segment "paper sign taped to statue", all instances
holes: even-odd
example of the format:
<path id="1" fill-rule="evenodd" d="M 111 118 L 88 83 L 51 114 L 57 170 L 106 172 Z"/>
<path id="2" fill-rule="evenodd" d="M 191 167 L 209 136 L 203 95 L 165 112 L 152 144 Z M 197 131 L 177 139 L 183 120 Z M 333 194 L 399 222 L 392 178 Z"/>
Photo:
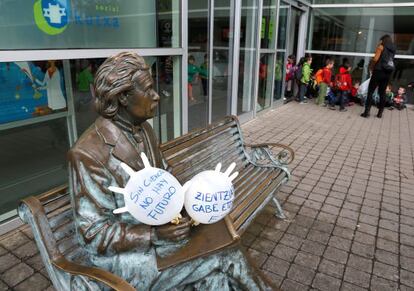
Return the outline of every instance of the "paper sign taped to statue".
<path id="1" fill-rule="evenodd" d="M 124 170 L 129 174 L 130 178 L 124 188 L 112 187 L 108 187 L 111 191 L 119 193 L 124 196 L 125 203 L 125 207 L 114 210 L 114 214 L 128 212 L 139 221 L 148 225 L 160 225 L 168 223 L 179 215 L 184 203 L 184 192 L 182 186 L 175 177 L 168 172 L 162 169 L 152 167 L 144 153 L 142 153 L 141 157 L 144 163 L 145 168 L 136 172 L 124 163 L 121 164 Z"/>

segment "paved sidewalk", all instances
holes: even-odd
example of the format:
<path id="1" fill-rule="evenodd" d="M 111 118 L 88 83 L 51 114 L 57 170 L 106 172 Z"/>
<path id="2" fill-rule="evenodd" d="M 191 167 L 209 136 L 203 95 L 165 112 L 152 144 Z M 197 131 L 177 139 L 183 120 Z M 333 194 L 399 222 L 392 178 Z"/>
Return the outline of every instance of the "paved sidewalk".
<path id="1" fill-rule="evenodd" d="M 361 107 L 355 106 L 343 113 L 318 107 L 313 104 L 300 105 L 296 103 L 290 103 L 263 115 L 243 126 L 247 142 L 281 142 L 289 145 L 296 151 L 296 158 L 292 165 L 292 179 L 279 194 L 289 218 L 285 222 L 272 217 L 273 207 L 268 207 L 249 229 L 243 238 L 244 243 L 255 262 L 273 282 L 286 291 L 293 290 L 414 290 L 414 111 L 410 109 L 402 111 L 385 111 L 383 120 L 372 117 L 368 119 L 359 118 Z M 52 290 L 29 229 L 22 228 L 0 238 L 0 290 L 11 288 L 17 290 Z"/>
<path id="2" fill-rule="evenodd" d="M 248 141 L 261 142 L 282 142 L 291 146 L 296 152 L 296 159 L 291 167 L 292 179 L 279 196 L 284 200 L 283 207 L 288 213 L 290 219 L 282 222 L 265 214 L 261 215 L 244 240 L 256 262 L 275 283 L 285 290 L 306 290 L 310 289 L 327 290 L 414 290 L 414 111 L 410 109 L 399 112 L 386 110 L 383 119 L 372 117 L 366 120 L 358 116 L 362 111 L 361 106 L 354 106 L 344 113 L 319 107 L 313 104 L 300 105 L 293 103 L 261 116 L 244 126 Z"/>

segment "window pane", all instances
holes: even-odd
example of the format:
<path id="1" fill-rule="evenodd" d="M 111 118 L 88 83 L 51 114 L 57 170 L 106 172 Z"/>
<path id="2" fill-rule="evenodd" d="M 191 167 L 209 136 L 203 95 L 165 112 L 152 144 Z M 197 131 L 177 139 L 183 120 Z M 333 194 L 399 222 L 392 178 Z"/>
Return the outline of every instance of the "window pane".
<path id="1" fill-rule="evenodd" d="M 0 124 L 25 119 L 46 115 L 67 110 L 66 94 L 65 90 L 62 63 L 61 61 L 41 61 L 39 62 L 12 62 L 0 63 Z"/>
<path id="2" fill-rule="evenodd" d="M 214 28 L 213 51 L 212 55 L 213 61 L 212 75 L 213 79 L 212 84 L 212 120 L 213 122 L 222 118 L 230 113 L 231 91 L 231 81 L 232 71 L 231 66 L 232 62 L 233 50 L 232 46 L 233 40 L 233 14 L 231 11 L 231 3 L 234 0 L 221 0 L 215 2 L 214 11 Z"/>
<path id="3" fill-rule="evenodd" d="M 144 57 L 146 62 L 151 68 L 152 76 L 154 80 L 154 86 L 160 97 L 158 112 L 152 121 L 154 129 L 161 142 L 164 142 L 180 135 L 181 131 L 181 125 L 180 62 L 180 58 L 172 56 L 164 56 L 162 57 Z M 79 136 L 95 121 L 98 116 L 95 110 L 91 91 L 94 77 L 96 71 L 105 59 L 91 59 L 87 60 L 70 60 L 71 67 L 72 85 L 75 107 L 78 134 Z"/>
<path id="4" fill-rule="evenodd" d="M 339 0 L 341 1 L 333 0 L 313 0 L 312 2 L 315 4 L 346 4 L 350 3 L 355 4 L 363 4 L 368 3 L 366 4 L 373 3 L 401 3 L 412 2 L 412 0 Z"/>
<path id="5" fill-rule="evenodd" d="M 312 13 L 313 21 L 313 27 L 311 28 L 312 42 L 310 49 L 315 50 L 344 51 L 354 52 L 373 53 L 378 42 L 381 36 L 385 34 L 390 34 L 394 36 L 395 43 L 397 47 L 397 54 L 414 55 L 414 27 L 412 24 L 412 18 L 414 14 L 414 7 L 398 7 L 396 8 L 342 8 L 314 9 Z"/>
<path id="6" fill-rule="evenodd" d="M 209 5 L 208 1 L 202 0 L 192 0 L 188 2 L 188 55 L 194 58 L 194 62 L 189 60 L 188 69 L 188 127 L 189 131 L 198 128 L 206 126 L 208 122 L 208 92 L 209 88 L 208 79 L 210 72 L 208 65 L 209 65 L 209 57 L 208 53 L 209 49 L 209 11 L 208 13 Z"/>
<path id="7" fill-rule="evenodd" d="M 40 0 L 34 1 L 20 0 L 2 1 L 0 13 L 0 34 L 2 38 L 0 49 L 25 49 L 112 48 L 179 47 L 180 15 L 180 0 L 124 1 L 109 1 L 55 0 Z"/>
<path id="8" fill-rule="evenodd" d="M 280 49 L 284 49 L 286 45 L 286 41 L 287 33 L 286 29 L 287 29 L 289 6 L 286 4 L 282 2 L 280 6 L 279 15 L 279 19 L 278 38 L 277 47 Z"/>
<path id="9" fill-rule="evenodd" d="M 276 62 L 275 67 L 275 83 L 274 100 L 280 100 L 282 97 L 282 89 L 284 80 L 285 65 L 284 67 L 285 53 L 283 52 L 277 52 Z"/>
<path id="10" fill-rule="evenodd" d="M 238 94 L 238 114 L 252 111 L 254 94 L 254 78 L 250 77 L 255 75 L 256 64 L 255 60 L 256 38 L 256 29 L 258 6 L 258 0 L 242 0 L 241 17 L 241 27 L 240 46 L 239 63 Z"/>
<path id="11" fill-rule="evenodd" d="M 274 54 L 261 54 L 260 60 L 259 71 L 259 82 L 258 91 L 257 110 L 258 112 L 266 108 L 270 107 L 271 99 L 273 95 L 271 91 L 272 74 L 271 69 L 273 66 Z"/>
<path id="12" fill-rule="evenodd" d="M 275 35 L 276 13 L 276 0 L 263 0 L 262 25 L 261 23 L 261 48 L 273 48 L 275 44 Z"/>
<path id="13" fill-rule="evenodd" d="M 63 184 L 67 182 L 66 158 L 66 153 L 69 148 L 66 119 L 62 119 L 52 120 L 28 126 L 0 131 L 0 145 L 1 149 L 0 156 L 0 189 L 0 214 L 16 209 L 19 200 L 27 196 L 39 194 L 52 188 Z"/>

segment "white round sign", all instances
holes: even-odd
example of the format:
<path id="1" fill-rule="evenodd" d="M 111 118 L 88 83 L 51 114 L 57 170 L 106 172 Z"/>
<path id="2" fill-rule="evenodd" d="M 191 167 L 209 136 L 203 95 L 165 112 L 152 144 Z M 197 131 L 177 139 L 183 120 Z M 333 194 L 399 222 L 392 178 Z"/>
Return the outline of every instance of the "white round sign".
<path id="1" fill-rule="evenodd" d="M 234 189 L 231 180 L 227 175 L 218 171 L 213 171 L 209 170 L 198 174 L 191 179 L 185 187 L 186 188 L 184 205 L 187 212 L 194 221 L 204 224 L 212 224 L 224 218 L 230 211 L 232 209 L 234 197 Z"/>
<path id="2" fill-rule="evenodd" d="M 168 223 L 179 215 L 184 203 L 184 192 L 182 187 L 176 178 L 167 171 L 157 168 L 151 167 L 145 154 L 142 154 L 141 157 L 144 162 L 145 168 L 137 172 L 133 170 L 125 164 L 120 164 L 123 168 L 130 176 L 125 188 L 109 187 L 111 191 L 123 194 L 125 202 L 125 207 L 114 210 L 114 214 L 128 212 L 139 221 L 148 225 L 160 225 Z"/>

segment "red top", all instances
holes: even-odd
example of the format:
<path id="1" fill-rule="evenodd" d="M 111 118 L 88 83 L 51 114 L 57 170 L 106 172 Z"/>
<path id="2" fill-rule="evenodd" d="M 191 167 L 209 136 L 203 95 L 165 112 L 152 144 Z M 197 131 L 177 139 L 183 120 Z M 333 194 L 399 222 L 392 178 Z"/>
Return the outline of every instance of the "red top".
<path id="1" fill-rule="evenodd" d="M 331 83 L 332 73 L 331 69 L 330 69 L 326 67 L 323 68 L 322 78 L 323 76 L 322 82 L 327 83 L 325 84 L 329 84 Z"/>
<path id="2" fill-rule="evenodd" d="M 342 91 L 348 91 L 352 90 L 352 81 L 351 76 L 348 70 L 343 67 L 340 67 L 340 69 L 339 73 L 342 75 L 341 80 L 345 81 L 343 82 L 342 82 L 341 86 L 339 89 Z"/>

